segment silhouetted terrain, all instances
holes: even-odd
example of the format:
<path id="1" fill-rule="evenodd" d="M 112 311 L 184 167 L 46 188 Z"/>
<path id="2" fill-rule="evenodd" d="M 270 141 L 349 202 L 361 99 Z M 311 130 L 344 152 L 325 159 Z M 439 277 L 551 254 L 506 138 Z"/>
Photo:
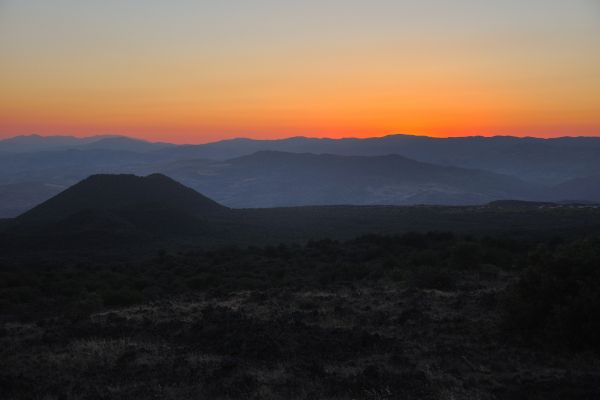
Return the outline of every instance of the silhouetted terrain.
<path id="1" fill-rule="evenodd" d="M 147 253 L 157 247 L 194 247 L 209 248 L 227 244 L 258 245 L 304 241 L 312 239 L 349 239 L 362 234 L 395 234 L 413 231 L 449 231 L 482 234 L 495 232 L 509 234 L 513 237 L 548 236 L 575 231 L 586 232 L 600 227 L 600 206 L 508 201 L 496 202 L 480 206 L 314 206 L 244 209 L 227 208 L 166 176 L 158 174 L 142 177 L 121 174 L 91 176 L 6 224 L 0 232 L 0 249 L 17 255 L 51 251 L 86 252 L 99 246 L 113 253 L 132 252 Z M 414 174 L 418 175 L 423 167 L 428 175 L 430 169 L 439 174 L 437 168 L 399 159 L 400 163 L 415 167 Z M 298 196 L 302 195 L 302 187 L 297 181 L 287 190 L 299 189 Z M 238 170 L 243 173 L 253 167 L 243 162 Z M 242 161 L 255 162 L 257 158 L 251 157 Z M 380 166 L 374 165 L 375 171 L 384 171 Z M 301 162 L 301 168 L 309 164 Z"/>
<path id="2" fill-rule="evenodd" d="M 261 207 L 336 204 L 443 204 L 448 205 L 481 204 L 497 199 L 534 199 L 543 197 L 543 188 L 506 176 L 487 172 L 451 167 L 444 167 L 415 161 L 395 155 L 368 157 L 303 154 L 263 151 L 251 155 L 229 160 L 223 163 L 191 162 L 174 163 L 164 167 L 160 171 L 232 207 Z"/>
<path id="3" fill-rule="evenodd" d="M 586 137 L 547 139 L 505 137 L 474 137 L 441 139 L 403 135 L 394 135 L 380 138 L 360 139 L 334 139 L 294 138 L 279 140 L 236 139 L 200 145 L 175 145 L 164 143 L 153 143 L 117 136 L 86 138 L 28 136 L 0 141 L 0 190 L 4 185 L 17 184 L 24 188 L 17 196 L 0 196 L 0 216 L 13 217 L 27 210 L 34 204 L 55 194 L 48 187 L 68 187 L 90 175 L 128 173 L 146 175 L 154 173 L 163 173 L 231 207 L 261 207 L 326 204 L 450 204 L 473 205 L 495 200 L 514 199 L 561 202 L 600 202 L 593 177 L 600 174 L 600 142 L 598 138 Z M 577 180 L 587 178 L 585 191 Z"/>
<path id="4" fill-rule="evenodd" d="M 104 135 L 81 138 L 69 136 L 49 136 L 30 135 L 26 136 L 19 136 L 12 138 L 0 140 L 0 153 L 28 153 L 44 151 L 54 151 L 80 149 L 126 150 L 142 152 L 146 151 L 157 150 L 173 146 L 172 144 L 164 143 L 153 143 L 145 141 L 121 136 L 111 135 Z"/>
<path id="5" fill-rule="evenodd" d="M 299 137 L 277 140 L 265 140 L 235 139 L 202 145 L 182 146 L 161 150 L 161 153 L 188 158 L 208 158 L 224 160 L 254 153 L 261 150 L 354 156 L 374 156 L 396 154 L 424 162 L 468 168 L 487 170 L 498 173 L 512 175 L 528 181 L 552 185 L 573 177 L 589 174 L 590 171 L 600 171 L 600 137 L 568 137 L 552 139 L 524 138 L 506 136 L 486 137 L 434 138 L 429 137 L 405 135 L 391 135 L 386 137 L 359 139 L 354 138 L 342 139 L 326 139 Z"/>
<path id="6" fill-rule="evenodd" d="M 208 216 L 220 213 L 226 212 L 226 208 L 190 189 L 160 174 L 154 174 L 146 177 L 139 177 L 132 175 L 94 175 L 82 181 L 20 216 L 18 221 L 31 222 L 39 222 L 56 221 L 86 210 L 113 210 L 152 207 L 177 210 L 195 216 Z"/>
<path id="7" fill-rule="evenodd" d="M 501 399 L 594 399 L 600 395 L 597 327 L 600 322 L 598 239 L 518 241 L 487 237 L 477 238 L 446 233 L 412 234 L 397 236 L 368 236 L 349 241 L 312 241 L 305 244 L 178 252 L 157 251 L 156 256 L 139 259 L 88 257 L 75 260 L 49 256 L 41 262 L 21 261 L 1 255 L 0 286 L 0 389 L 6 398 L 89 398 L 140 399 L 168 396 L 180 399 L 214 398 L 311 399 L 421 399 L 458 398 Z"/>
<path id="8" fill-rule="evenodd" d="M 562 183 L 555 188 L 555 197 L 559 197 L 565 199 L 576 199 L 600 202 L 600 175 L 595 175 L 577 178 Z"/>
<path id="9" fill-rule="evenodd" d="M 0 375 L 0 391 L 6 399 L 82 398 L 141 399 L 170 397 L 180 399 L 313 399 L 428 399 L 451 398 L 504 399 L 594 399 L 600 396 L 599 351 L 600 302 L 597 289 L 600 284 L 600 206 L 505 200 L 479 206 L 324 206 L 241 209 L 228 208 L 162 174 L 140 176 L 121 174 L 91 176 L 14 219 L 0 220 Z M 442 174 L 437 167 L 397 157 L 381 157 L 384 166 L 391 160 L 414 174 Z M 269 153 L 241 158 L 238 174 L 290 154 Z M 321 171 L 330 156 L 295 155 L 300 162 L 287 168 L 304 170 L 306 157 Z M 333 158 L 332 175 L 348 167 L 346 157 Z M 367 171 L 381 171 L 381 165 L 364 166 Z"/>

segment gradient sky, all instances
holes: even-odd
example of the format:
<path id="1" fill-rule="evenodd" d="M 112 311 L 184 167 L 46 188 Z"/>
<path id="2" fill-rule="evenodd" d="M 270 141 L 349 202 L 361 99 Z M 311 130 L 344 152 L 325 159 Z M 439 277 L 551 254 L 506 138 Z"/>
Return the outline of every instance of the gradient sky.
<path id="1" fill-rule="evenodd" d="M 0 0 L 0 138 L 29 133 L 86 135 L 116 133 L 156 140 L 197 143 L 231 137 L 273 138 L 300 135 L 326 137 L 355 136 L 379 136 L 398 132 L 438 136 L 511 134 L 525 136 L 600 135 L 600 0 L 363 0 L 193 0 Z"/>

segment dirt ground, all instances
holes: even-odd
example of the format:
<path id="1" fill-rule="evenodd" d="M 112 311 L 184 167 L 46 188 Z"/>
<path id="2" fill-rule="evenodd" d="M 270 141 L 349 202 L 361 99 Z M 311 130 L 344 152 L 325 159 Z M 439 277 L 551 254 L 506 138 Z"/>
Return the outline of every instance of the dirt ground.
<path id="1" fill-rule="evenodd" d="M 508 339 L 500 325 L 500 303 L 506 286 L 513 277 L 502 273 L 492 276 L 463 276 L 456 288 L 450 291 L 426 290 L 399 285 L 388 286 L 340 287 L 326 291 L 277 289 L 262 291 L 244 291 L 218 297 L 201 294 L 94 314 L 82 319 L 51 318 L 27 323 L 4 322 L 0 328 L 0 391 L 5 399 L 400 399 L 600 399 L 600 360 L 592 354 L 570 354 L 518 343 Z"/>

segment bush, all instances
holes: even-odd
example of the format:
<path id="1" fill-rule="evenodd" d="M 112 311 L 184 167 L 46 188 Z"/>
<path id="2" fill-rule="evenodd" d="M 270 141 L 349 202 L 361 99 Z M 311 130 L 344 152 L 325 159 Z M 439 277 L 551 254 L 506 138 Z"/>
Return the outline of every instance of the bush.
<path id="1" fill-rule="evenodd" d="M 98 311 L 102 308 L 102 299 L 95 293 L 87 293 L 83 295 L 78 300 L 73 302 L 70 306 L 67 311 L 67 315 L 70 319 L 75 321 L 80 320 L 86 318 L 91 314 Z"/>
<path id="2" fill-rule="evenodd" d="M 569 245 L 560 247 L 553 251 L 542 248 L 531 255 L 528 268 L 524 272 L 517 283 L 509 290 L 505 303 L 505 310 L 504 322 L 506 327 L 523 338 L 545 343 L 549 345 L 578 350 L 589 349 L 600 351 L 600 290 L 600 239 L 589 239 L 579 241 Z"/>
<path id="3" fill-rule="evenodd" d="M 409 284 L 413 287 L 421 289 L 453 290 L 456 286 L 456 273 L 440 267 L 423 266 L 415 268 L 410 274 L 409 279 Z"/>
<path id="4" fill-rule="evenodd" d="M 102 297 L 104 305 L 108 307 L 121 307 L 133 305 L 142 302 L 143 298 L 142 294 L 138 291 L 130 289 L 119 289 L 117 290 L 110 290 L 103 293 Z"/>

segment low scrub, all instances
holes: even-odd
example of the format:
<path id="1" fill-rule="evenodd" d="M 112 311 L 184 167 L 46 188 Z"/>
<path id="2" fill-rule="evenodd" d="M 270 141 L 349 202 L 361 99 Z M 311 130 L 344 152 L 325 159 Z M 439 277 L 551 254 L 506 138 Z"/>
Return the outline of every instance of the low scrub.
<path id="1" fill-rule="evenodd" d="M 600 237 L 578 241 L 552 250 L 544 247 L 531 254 L 527 268 L 509 292 L 505 304 L 505 323 L 508 328 L 526 339 L 544 343 L 553 346 L 559 346 L 577 350 L 590 349 L 600 352 L 600 289 Z"/>

